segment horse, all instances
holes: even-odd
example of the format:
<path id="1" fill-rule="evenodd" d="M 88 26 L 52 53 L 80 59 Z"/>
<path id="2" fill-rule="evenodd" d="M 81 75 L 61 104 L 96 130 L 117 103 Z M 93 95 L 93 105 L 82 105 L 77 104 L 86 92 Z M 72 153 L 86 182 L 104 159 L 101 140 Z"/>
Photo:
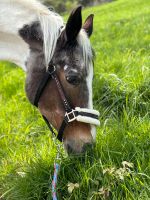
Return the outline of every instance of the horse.
<path id="1" fill-rule="evenodd" d="M 93 21 L 94 15 L 90 14 L 82 25 L 82 7 L 80 6 L 76 7 L 71 13 L 66 23 L 65 24 L 61 16 L 48 8 L 37 0 L 0 0 L 0 59 L 14 63 L 19 66 L 25 71 L 26 75 L 25 89 L 27 97 L 30 103 L 37 106 L 41 114 L 44 118 L 50 129 L 51 129 L 50 123 L 58 132 L 60 141 L 62 141 L 67 152 L 77 154 L 84 152 L 87 146 L 92 146 L 96 136 L 96 125 L 100 125 L 98 118 L 99 114 L 97 110 L 93 110 L 92 91 L 94 56 L 93 50 L 89 39 L 93 31 Z"/>

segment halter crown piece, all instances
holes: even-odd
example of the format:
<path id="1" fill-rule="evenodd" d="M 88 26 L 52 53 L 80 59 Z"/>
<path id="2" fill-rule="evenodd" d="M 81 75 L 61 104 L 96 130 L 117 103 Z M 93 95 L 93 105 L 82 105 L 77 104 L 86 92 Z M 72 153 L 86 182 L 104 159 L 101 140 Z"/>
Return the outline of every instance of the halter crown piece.
<path id="1" fill-rule="evenodd" d="M 66 126 L 67 126 L 67 124 L 72 122 L 76 120 L 77 121 L 94 125 L 98 126 L 100 125 L 99 116 L 99 112 L 95 110 L 86 108 L 82 108 L 78 107 L 73 108 L 69 103 L 67 99 L 63 88 L 57 75 L 56 71 L 56 67 L 53 65 L 49 64 L 48 70 L 45 73 L 38 88 L 37 92 L 35 96 L 34 104 L 37 108 L 38 107 L 38 103 L 41 96 L 49 80 L 53 79 L 55 82 L 59 93 L 64 106 L 66 112 L 62 123 L 60 128 L 58 132 L 57 139 L 62 142 L 63 138 L 63 134 Z M 49 122 L 45 116 L 43 116 L 44 119 L 49 128 L 53 135 L 56 135 L 52 127 Z"/>

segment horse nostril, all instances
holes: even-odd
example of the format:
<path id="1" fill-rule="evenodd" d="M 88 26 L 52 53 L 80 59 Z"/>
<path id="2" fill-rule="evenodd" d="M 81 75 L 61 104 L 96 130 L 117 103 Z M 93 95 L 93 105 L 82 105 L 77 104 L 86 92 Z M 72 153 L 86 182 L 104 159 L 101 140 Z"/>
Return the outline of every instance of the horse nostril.
<path id="1" fill-rule="evenodd" d="M 88 152 L 92 150 L 93 150 L 93 144 L 91 143 L 88 143 L 84 144 L 84 145 L 82 149 L 82 151 L 83 153 Z"/>
<path id="2" fill-rule="evenodd" d="M 72 147 L 71 147 L 68 143 L 66 148 L 68 153 L 69 154 L 73 154 L 74 152 Z"/>
<path id="3" fill-rule="evenodd" d="M 65 145 L 67 146 L 66 147 L 67 153 L 71 155 L 72 154 L 76 155 L 79 154 L 83 154 L 87 152 L 90 152 L 93 148 L 93 144 L 89 143 L 86 143 L 82 146 L 83 145 L 79 146 L 77 145 L 75 148 L 74 143 L 69 143 Z"/>
<path id="4" fill-rule="evenodd" d="M 68 75 L 67 77 L 66 75 L 66 79 L 70 84 L 74 85 L 78 85 L 80 82 L 80 80 L 77 75 Z"/>

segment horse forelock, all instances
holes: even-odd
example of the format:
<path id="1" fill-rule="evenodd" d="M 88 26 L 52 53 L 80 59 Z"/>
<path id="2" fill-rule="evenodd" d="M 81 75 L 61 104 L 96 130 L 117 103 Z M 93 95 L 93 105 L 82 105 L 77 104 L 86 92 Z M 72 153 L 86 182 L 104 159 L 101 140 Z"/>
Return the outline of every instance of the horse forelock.
<path id="1" fill-rule="evenodd" d="M 63 21 L 61 17 L 58 15 L 57 15 L 51 11 L 50 10 L 48 15 L 42 14 L 40 12 L 39 17 L 39 19 L 40 21 L 43 34 L 44 50 L 45 57 L 46 67 L 48 67 L 48 65 L 52 58 L 55 50 L 57 41 L 60 35 L 60 29 L 63 25 Z"/>

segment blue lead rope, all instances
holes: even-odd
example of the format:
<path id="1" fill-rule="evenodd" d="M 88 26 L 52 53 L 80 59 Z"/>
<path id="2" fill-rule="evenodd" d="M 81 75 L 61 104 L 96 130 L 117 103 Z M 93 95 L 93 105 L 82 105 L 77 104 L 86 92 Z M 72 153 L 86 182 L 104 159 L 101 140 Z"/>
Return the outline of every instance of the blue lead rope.
<path id="1" fill-rule="evenodd" d="M 60 167 L 60 165 L 56 163 L 54 165 L 54 174 L 52 184 L 52 194 L 53 200 L 57 200 L 56 190 L 57 182 L 58 174 Z"/>
<path id="2" fill-rule="evenodd" d="M 58 144 L 57 147 L 57 152 L 56 157 L 54 163 L 54 173 L 52 183 L 52 200 L 58 200 L 57 197 L 57 193 L 56 195 L 57 189 L 57 185 L 58 175 L 60 168 L 61 161 L 60 156 L 60 152 L 61 144 Z M 54 142 L 55 144 L 55 141 Z"/>

